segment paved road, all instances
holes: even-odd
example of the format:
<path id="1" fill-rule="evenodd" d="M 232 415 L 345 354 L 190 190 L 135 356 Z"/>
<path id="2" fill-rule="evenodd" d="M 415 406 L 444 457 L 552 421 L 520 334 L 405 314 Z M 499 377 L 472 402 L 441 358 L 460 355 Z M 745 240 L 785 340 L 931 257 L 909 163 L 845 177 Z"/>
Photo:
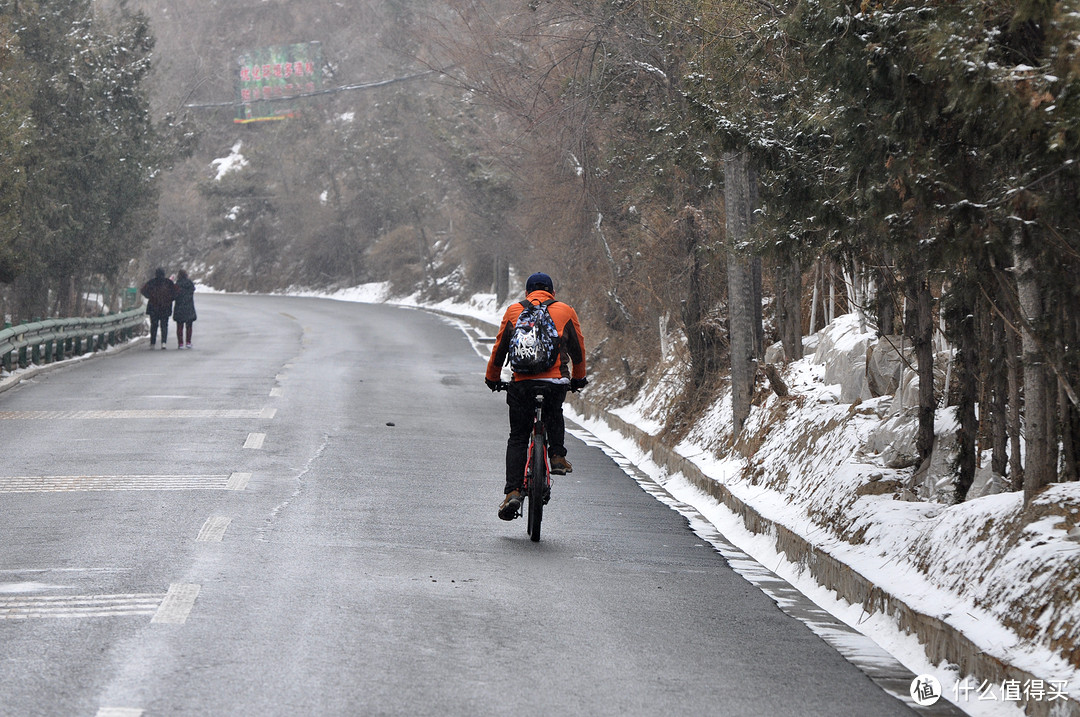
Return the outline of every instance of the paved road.
<path id="1" fill-rule="evenodd" d="M 421 311 L 311 299 L 200 295 L 193 351 L 137 349 L 47 372 L 0 396 L 4 458 L 0 480 L 0 715 L 263 715 L 852 715 L 909 715 L 911 711 L 741 576 L 676 513 L 645 492 L 603 453 L 574 439 L 568 444 L 576 472 L 557 481 L 539 545 L 528 540 L 522 523 L 497 520 L 506 427 L 505 405 L 482 385 L 483 363 L 457 326 Z"/>

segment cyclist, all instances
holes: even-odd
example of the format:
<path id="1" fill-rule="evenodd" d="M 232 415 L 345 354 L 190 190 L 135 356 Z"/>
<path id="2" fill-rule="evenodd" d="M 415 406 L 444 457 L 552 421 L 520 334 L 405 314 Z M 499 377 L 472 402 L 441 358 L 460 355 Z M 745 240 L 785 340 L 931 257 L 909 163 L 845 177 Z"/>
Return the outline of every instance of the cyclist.
<path id="1" fill-rule="evenodd" d="M 561 475 L 573 471 L 567 458 L 564 443 L 565 428 L 562 405 L 568 390 L 577 391 L 587 384 L 584 340 L 576 311 L 567 304 L 554 300 L 553 282 L 546 273 L 533 273 L 525 283 L 526 300 L 534 305 L 549 301 L 548 310 L 560 337 L 559 358 L 551 368 L 540 373 L 521 376 L 515 373 L 507 389 L 510 431 L 506 451 L 506 474 L 503 503 L 499 507 L 498 516 L 505 521 L 517 517 L 523 497 L 522 487 L 535 408 L 533 398 L 537 387 L 545 388 L 543 413 L 549 448 L 550 473 Z M 493 392 L 500 387 L 501 369 L 507 357 L 516 322 L 524 308 L 519 301 L 506 308 L 486 370 L 485 382 Z"/>

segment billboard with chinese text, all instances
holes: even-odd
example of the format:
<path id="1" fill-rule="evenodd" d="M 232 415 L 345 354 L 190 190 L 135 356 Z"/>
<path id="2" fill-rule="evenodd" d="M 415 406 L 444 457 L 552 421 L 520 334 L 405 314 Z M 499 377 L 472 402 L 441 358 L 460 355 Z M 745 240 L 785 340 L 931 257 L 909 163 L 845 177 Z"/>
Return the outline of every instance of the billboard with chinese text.
<path id="1" fill-rule="evenodd" d="M 321 89 L 321 76 L 322 58 L 321 43 L 312 42 L 298 44 L 261 48 L 239 55 L 237 73 L 237 116 L 234 122 L 241 123 L 284 119 L 296 115 L 297 98 Z"/>

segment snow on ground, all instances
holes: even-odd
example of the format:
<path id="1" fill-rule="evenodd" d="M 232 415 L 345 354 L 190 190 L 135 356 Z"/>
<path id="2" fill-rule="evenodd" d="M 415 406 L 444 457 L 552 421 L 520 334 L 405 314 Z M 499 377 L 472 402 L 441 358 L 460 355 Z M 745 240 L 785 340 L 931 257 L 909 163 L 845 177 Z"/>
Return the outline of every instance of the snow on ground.
<path id="1" fill-rule="evenodd" d="M 223 177 L 232 172 L 237 171 L 248 165 L 246 158 L 239 152 L 242 146 L 242 142 L 238 142 L 230 149 L 230 154 L 225 157 L 215 159 L 210 162 L 211 166 L 215 169 L 216 173 L 214 180 L 221 181 Z"/>
<path id="2" fill-rule="evenodd" d="M 1044 694 L 1027 697 L 1064 707 L 1063 692 L 1080 699 L 1080 675 L 1074 650 L 1080 630 L 1080 483 L 1054 484 L 1025 509 L 1019 493 L 988 495 L 957 505 L 900 499 L 913 470 L 887 468 L 873 439 L 883 424 L 903 422 L 892 396 L 852 403 L 840 402 L 851 387 L 837 384 L 835 365 L 846 355 L 857 356 L 868 337 L 858 334 L 854 320 L 847 316 L 822 332 L 817 353 L 785 367 L 784 376 L 792 396 L 759 398 L 738 443 L 742 451 L 730 451 L 731 405 L 727 396 L 708 409 L 675 450 L 763 516 L 805 538 L 920 613 L 942 619 L 973 641 L 982 651 L 1043 679 Z M 634 463 L 674 497 L 698 510 L 731 542 L 788 581 L 833 615 L 872 638 L 917 674 L 935 675 L 943 687 L 944 696 L 972 715 L 1017 715 L 1023 696 L 1017 692 L 1039 687 L 1035 684 L 982 685 L 950 664 L 932 665 L 915 637 L 900 630 L 893 618 L 847 602 L 819 585 L 806 570 L 777 551 L 774 537 L 748 532 L 739 517 L 681 475 L 659 467 L 634 441 L 613 431 L 605 422 L 573 414 L 573 419 Z M 492 295 L 480 295 L 465 303 L 424 304 L 417 296 L 391 300 L 386 284 L 372 284 L 329 294 L 333 299 L 418 306 L 498 324 L 503 309 Z M 677 368 L 659 373 L 633 404 L 612 409 L 612 413 L 649 434 L 656 434 L 679 377 Z M 936 431 L 945 434 L 953 423 L 945 410 Z M 328 296 L 299 290 L 290 294 Z"/>

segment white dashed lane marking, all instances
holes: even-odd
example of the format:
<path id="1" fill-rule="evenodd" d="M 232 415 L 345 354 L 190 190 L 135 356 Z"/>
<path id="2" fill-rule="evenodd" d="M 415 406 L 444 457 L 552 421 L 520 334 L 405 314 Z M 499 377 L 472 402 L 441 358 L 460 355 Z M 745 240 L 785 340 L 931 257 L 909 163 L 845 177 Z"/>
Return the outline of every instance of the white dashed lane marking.
<path id="1" fill-rule="evenodd" d="M 229 490 L 241 491 L 245 489 L 251 477 L 252 473 L 242 473 L 239 472 L 231 474 L 225 488 Z"/>
<path id="2" fill-rule="evenodd" d="M 96 714 L 96 717 L 142 717 L 144 710 L 140 708 L 118 707 L 100 707 Z"/>
<path id="3" fill-rule="evenodd" d="M 196 584 L 173 583 L 161 604 L 151 621 L 155 623 L 176 624 L 184 624 L 195 602 L 201 586 Z"/>
<path id="4" fill-rule="evenodd" d="M 219 516 L 212 516 L 205 521 L 196 538 L 196 542 L 219 542 L 223 540 L 226 531 L 231 521 L 231 517 Z"/>
<path id="5" fill-rule="evenodd" d="M 249 433 L 243 447 L 249 449 L 262 449 L 266 437 L 266 433 Z"/>

